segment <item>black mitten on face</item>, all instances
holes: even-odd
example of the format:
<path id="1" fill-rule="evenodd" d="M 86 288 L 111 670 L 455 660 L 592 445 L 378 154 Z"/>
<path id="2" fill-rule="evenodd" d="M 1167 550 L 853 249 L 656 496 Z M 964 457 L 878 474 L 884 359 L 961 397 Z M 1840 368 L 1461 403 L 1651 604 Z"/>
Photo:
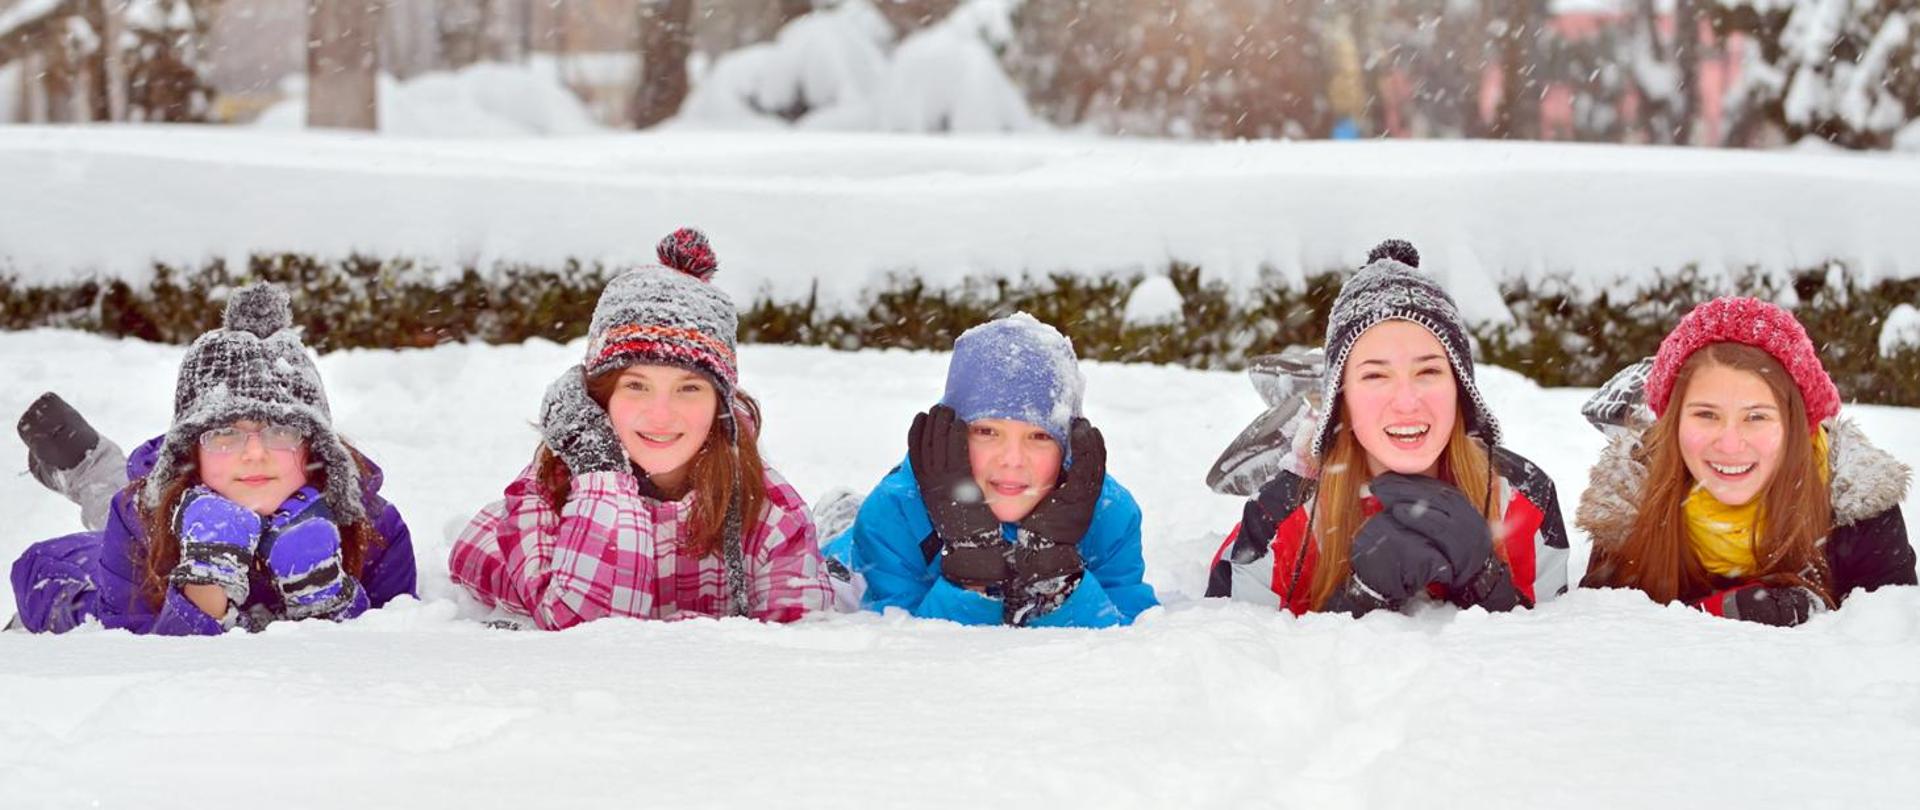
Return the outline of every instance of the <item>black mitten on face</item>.
<path id="1" fill-rule="evenodd" d="M 962 588 L 993 588 L 1003 585 L 1011 573 L 1008 562 L 1010 547 L 1002 538 L 999 519 L 994 516 L 973 476 L 968 450 L 968 426 L 947 406 L 939 405 L 915 417 L 909 433 L 909 461 L 935 533 L 941 542 L 941 574 Z"/>

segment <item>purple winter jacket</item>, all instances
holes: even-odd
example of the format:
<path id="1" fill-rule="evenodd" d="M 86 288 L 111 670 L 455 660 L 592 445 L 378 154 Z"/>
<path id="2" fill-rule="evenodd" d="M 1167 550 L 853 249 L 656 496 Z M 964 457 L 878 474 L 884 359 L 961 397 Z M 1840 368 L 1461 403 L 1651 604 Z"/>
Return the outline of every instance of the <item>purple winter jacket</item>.
<path id="1" fill-rule="evenodd" d="M 94 615 L 109 629 L 126 629 L 138 634 L 173 635 L 215 635 L 224 631 L 220 621 L 204 613 L 176 588 L 169 588 L 157 612 L 139 591 L 148 547 L 136 505 L 137 489 L 124 489 L 113 497 L 108 523 L 102 532 L 83 532 L 35 544 L 13 568 L 13 581 L 22 621 L 29 629 L 63 631 Z M 360 598 L 336 618 L 353 618 L 368 609 L 384 606 L 396 596 L 416 596 L 416 569 L 409 529 L 397 509 L 377 494 L 384 477 L 380 469 L 369 461 L 370 472 L 363 477 L 364 505 L 382 542 L 368 549 L 360 578 Z M 257 569 L 251 575 L 249 595 L 238 611 L 244 615 L 257 606 L 276 616 L 280 614 L 280 598 L 270 579 Z M 154 465 L 163 436 L 142 443 L 128 458 L 128 479 L 138 482 Z M 81 594 L 71 574 L 83 573 L 90 589 Z"/>

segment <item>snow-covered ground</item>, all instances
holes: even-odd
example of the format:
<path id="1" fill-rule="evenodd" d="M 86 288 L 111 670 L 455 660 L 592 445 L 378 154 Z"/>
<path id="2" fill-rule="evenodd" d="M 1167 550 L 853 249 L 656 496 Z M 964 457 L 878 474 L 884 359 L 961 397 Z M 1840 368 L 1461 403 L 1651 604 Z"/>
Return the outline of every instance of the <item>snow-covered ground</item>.
<path id="1" fill-rule="evenodd" d="M 0 268 L 33 282 L 97 274 L 144 279 L 156 258 L 184 264 L 263 251 L 395 254 L 444 264 L 514 260 L 557 265 L 565 258 L 627 262 L 649 259 L 656 239 L 682 224 L 706 227 L 725 267 L 717 281 L 744 303 L 761 291 L 796 300 L 818 283 L 822 302 L 845 306 L 891 272 L 910 271 L 942 287 L 983 275 L 1160 271 L 1172 260 L 1198 263 L 1214 278 L 1250 283 L 1269 270 L 1284 277 L 1359 264 L 1369 246 L 1390 235 L 1412 240 L 1473 319 L 1506 317 L 1494 286 L 1508 275 L 1572 274 L 1580 287 L 1639 286 L 1651 272 L 1697 262 L 1709 274 L 1755 266 L 1776 273 L 1839 258 L 1870 277 L 1920 275 L 1911 231 L 1920 218 L 1920 160 L 1905 156 L 1489 142 L 1190 143 L 1059 136 L 971 137 L 683 132 L 508 140 L 436 140 L 194 127 L 0 128 L 0 178 L 19 193 L 0 195 Z"/>
<path id="2" fill-rule="evenodd" d="M 1622 593 L 1579 592 L 1528 613 L 1296 618 L 1200 599 L 1206 560 L 1240 508 L 1201 483 L 1209 462 L 1261 406 L 1242 374 L 1089 363 L 1088 414 L 1108 435 L 1112 470 L 1142 502 L 1149 578 L 1167 604 L 1130 628 L 1102 632 L 972 629 L 893 616 L 833 616 L 783 628 L 733 620 L 656 624 L 608 620 L 556 635 L 487 630 L 468 620 L 444 573 L 450 537 L 530 456 L 540 391 L 582 348 L 537 342 L 519 346 L 448 345 L 421 351 L 347 351 L 320 358 L 339 428 L 387 468 L 389 494 L 414 527 L 424 596 L 340 626 L 309 623 L 214 639 L 156 639 L 87 630 L 59 638 L 0 633 L 0 807 L 187 807 L 244 795 L 282 807 L 373 807 L 684 806 L 977 806 L 991 802 L 1064 807 L 1595 807 L 1646 806 L 1912 807 L 1920 780 L 1920 588 L 1859 596 L 1842 611 L 1791 631 L 1729 622 Z M 939 395 L 944 354 L 751 346 L 742 350 L 742 384 L 765 403 L 768 457 L 811 499 L 837 487 L 867 488 L 900 458 L 909 417 Z M 107 434 L 131 445 L 166 425 L 180 348 L 56 331 L 0 334 L 0 418 L 10 419 L 43 389 L 59 390 Z M 1586 391 L 1541 389 L 1508 370 L 1483 369 L 1482 383 L 1515 446 L 1558 480 L 1569 515 L 1601 440 L 1576 414 Z M 0 501 L 8 512 L 0 559 L 11 560 L 29 541 L 77 528 L 77 510 L 32 481 L 13 431 L 0 431 Z M 1909 464 L 1920 464 L 1920 410 L 1849 408 L 1878 441 Z M 1585 567 L 1585 538 L 1575 533 L 1574 569 Z"/>

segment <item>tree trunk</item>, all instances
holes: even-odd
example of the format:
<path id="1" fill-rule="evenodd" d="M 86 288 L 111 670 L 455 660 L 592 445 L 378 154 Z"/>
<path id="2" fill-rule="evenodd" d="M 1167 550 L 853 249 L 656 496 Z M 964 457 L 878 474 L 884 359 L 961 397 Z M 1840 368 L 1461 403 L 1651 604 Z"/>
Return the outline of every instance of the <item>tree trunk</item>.
<path id="1" fill-rule="evenodd" d="M 689 87 L 686 65 L 691 49 L 692 34 L 691 19 L 693 0 L 647 0 L 639 8 L 641 74 L 633 106 L 633 120 L 636 128 L 646 128 L 662 122 L 676 114 L 687 96 Z"/>
<path id="2" fill-rule="evenodd" d="M 1695 0 L 1676 0 L 1674 8 L 1675 22 L 1674 54 L 1680 76 L 1680 92 L 1677 97 L 1681 107 L 1677 111 L 1673 143 L 1684 145 L 1692 145 L 1695 120 L 1700 106 L 1698 101 L 1699 45 L 1699 18 Z"/>
<path id="3" fill-rule="evenodd" d="M 378 66 L 377 43 L 382 7 L 380 0 L 308 0 L 308 78 L 307 121 L 308 127 L 330 127 L 369 130 L 377 129 L 376 75 Z"/>
<path id="4" fill-rule="evenodd" d="M 776 26 L 776 31 L 795 19 L 813 10 L 813 0 L 779 0 L 779 20 Z"/>
<path id="5" fill-rule="evenodd" d="M 1497 46 L 1501 85 L 1500 98 L 1487 134 L 1494 139 L 1527 139 L 1536 137 L 1539 129 L 1539 80 L 1534 67 L 1542 15 L 1537 0 L 1497 0 L 1494 13 L 1500 20 L 1500 40 Z"/>

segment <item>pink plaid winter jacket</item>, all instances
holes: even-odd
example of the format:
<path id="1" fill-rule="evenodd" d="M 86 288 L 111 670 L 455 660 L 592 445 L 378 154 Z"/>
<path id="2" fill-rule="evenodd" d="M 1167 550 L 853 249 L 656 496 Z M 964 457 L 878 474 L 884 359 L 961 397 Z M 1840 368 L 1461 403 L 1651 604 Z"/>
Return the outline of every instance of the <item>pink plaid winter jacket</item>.
<path id="1" fill-rule="evenodd" d="M 629 472 L 594 472 L 573 477 L 570 497 L 558 513 L 549 508 L 530 464 L 505 490 L 505 499 L 491 503 L 475 516 L 454 544 L 450 557 L 451 578 L 482 602 L 528 616 L 543 629 L 560 629 L 611 615 L 655 619 L 728 615 L 726 564 L 720 554 L 697 558 L 683 551 L 680 539 L 689 529 L 694 495 L 678 501 L 661 501 L 640 495 L 637 479 Z M 787 622 L 828 606 L 832 599 L 812 519 L 800 495 L 772 469 L 766 469 L 767 511 L 760 520 L 745 520 L 743 553 L 750 586 L 749 613 L 756 619 Z"/>

